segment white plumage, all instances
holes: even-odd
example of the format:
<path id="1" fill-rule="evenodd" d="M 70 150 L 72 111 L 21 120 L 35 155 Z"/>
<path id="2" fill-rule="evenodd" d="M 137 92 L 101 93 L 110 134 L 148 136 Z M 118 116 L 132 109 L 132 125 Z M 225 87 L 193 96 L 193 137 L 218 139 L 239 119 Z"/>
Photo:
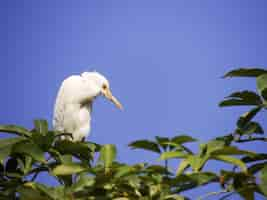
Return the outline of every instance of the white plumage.
<path id="1" fill-rule="evenodd" d="M 96 72 L 85 72 L 80 75 L 74 75 L 67 78 L 63 81 L 60 88 L 55 102 L 53 122 L 54 129 L 63 133 L 71 133 L 74 141 L 81 141 L 89 135 L 90 129 L 91 113 L 92 105 L 94 98 L 101 94 L 114 103 L 118 108 L 122 109 L 122 107 L 118 100 L 111 93 L 108 80 L 102 75 Z"/>

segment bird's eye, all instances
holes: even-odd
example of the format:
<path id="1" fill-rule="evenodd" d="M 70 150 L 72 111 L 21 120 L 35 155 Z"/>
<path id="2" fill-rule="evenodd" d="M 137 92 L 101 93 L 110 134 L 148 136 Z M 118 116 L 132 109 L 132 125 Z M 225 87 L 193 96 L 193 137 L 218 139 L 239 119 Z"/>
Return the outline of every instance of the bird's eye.
<path id="1" fill-rule="evenodd" d="M 107 85 L 105 83 L 102 87 L 104 90 L 107 89 Z"/>

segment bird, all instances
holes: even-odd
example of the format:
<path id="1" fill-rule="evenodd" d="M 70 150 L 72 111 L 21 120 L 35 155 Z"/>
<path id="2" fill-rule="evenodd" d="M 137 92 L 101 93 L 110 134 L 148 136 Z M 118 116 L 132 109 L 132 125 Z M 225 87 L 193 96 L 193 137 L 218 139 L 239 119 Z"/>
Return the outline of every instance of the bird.
<path id="1" fill-rule="evenodd" d="M 91 127 L 90 123 L 91 121 L 91 114 L 93 103 L 95 98 L 102 95 L 115 104 L 116 107 L 122 110 L 123 108 L 121 104 L 116 97 L 114 97 L 111 91 L 109 82 L 104 75 L 94 71 L 95 72 L 84 72 L 79 75 L 72 75 L 68 77 L 62 82 L 57 94 L 54 107 L 53 122 L 53 128 L 57 131 L 63 133 L 68 133 L 72 135 L 71 140 L 75 142 L 80 141 L 84 141 L 87 136 L 89 135 Z M 66 139 L 71 138 L 66 136 L 62 136 L 61 138 Z"/>

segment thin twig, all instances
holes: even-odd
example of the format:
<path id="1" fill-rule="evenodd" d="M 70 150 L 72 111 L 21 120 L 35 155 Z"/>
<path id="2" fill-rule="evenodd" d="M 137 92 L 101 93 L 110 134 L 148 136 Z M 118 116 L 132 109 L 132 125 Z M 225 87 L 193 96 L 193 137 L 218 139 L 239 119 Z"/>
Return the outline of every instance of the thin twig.
<path id="1" fill-rule="evenodd" d="M 168 170 L 168 160 L 164 160 L 166 161 L 164 162 L 165 164 L 165 168 L 167 172 Z"/>
<path id="2" fill-rule="evenodd" d="M 220 194 L 229 192 L 229 190 L 225 189 L 226 190 L 222 190 L 217 192 L 211 192 L 199 197 L 198 200 L 202 200 L 211 196 L 216 195 L 220 195 Z"/>
<path id="3" fill-rule="evenodd" d="M 40 172 L 46 171 L 47 169 L 48 168 L 44 166 L 40 166 L 36 168 L 35 168 L 28 173 L 28 175 L 33 174 L 34 174 L 32 178 L 31 177 L 31 182 L 35 180 Z"/>
<path id="4" fill-rule="evenodd" d="M 35 173 L 31 179 L 30 181 L 33 182 L 37 177 L 39 173 L 40 172 L 35 172 Z"/>
<path id="5" fill-rule="evenodd" d="M 230 193 L 225 195 L 218 200 L 224 200 L 228 197 L 231 196 L 237 192 L 234 191 Z"/>
<path id="6" fill-rule="evenodd" d="M 267 138 L 261 137 L 262 138 L 257 138 L 243 139 L 235 140 L 235 142 L 240 143 L 254 141 L 266 141 L 267 143 Z"/>

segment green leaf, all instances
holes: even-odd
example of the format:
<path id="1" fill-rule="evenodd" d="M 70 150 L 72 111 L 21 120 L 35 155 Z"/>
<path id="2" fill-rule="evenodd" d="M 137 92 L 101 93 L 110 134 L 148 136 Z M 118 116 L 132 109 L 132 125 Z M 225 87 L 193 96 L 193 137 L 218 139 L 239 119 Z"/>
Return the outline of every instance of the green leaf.
<path id="1" fill-rule="evenodd" d="M 258 161 L 267 160 L 267 154 L 261 153 L 257 153 L 259 154 L 256 154 L 248 156 L 243 157 L 242 160 L 243 162 L 248 163 Z"/>
<path id="2" fill-rule="evenodd" d="M 235 131 L 235 133 L 239 134 L 240 135 L 250 135 L 254 133 L 257 134 L 263 134 L 264 132 L 264 131 L 259 123 L 255 122 L 251 122 L 253 121 L 249 122 L 248 121 L 247 125 L 241 128 L 237 128 Z"/>
<path id="3" fill-rule="evenodd" d="M 139 140 L 135 141 L 129 144 L 130 147 L 132 147 L 132 149 L 142 149 L 154 152 L 159 153 L 161 152 L 157 143 L 147 140 Z"/>
<path id="4" fill-rule="evenodd" d="M 258 187 L 255 183 L 255 177 L 252 175 L 248 173 L 233 171 L 226 171 L 222 170 L 221 173 L 220 181 L 223 186 L 225 182 L 226 183 L 231 183 L 231 185 L 230 187 L 233 192 L 237 193 L 242 197 L 245 199 L 249 200 L 253 200 L 254 198 L 254 193 L 257 192 L 259 193 L 260 192 Z M 227 188 L 229 188 L 228 185 Z"/>
<path id="5" fill-rule="evenodd" d="M 252 91 L 250 91 L 244 90 L 246 91 L 235 92 L 228 96 L 227 98 L 232 98 L 243 99 L 244 101 L 251 102 L 251 103 L 260 105 L 262 103 L 261 98 L 259 95 Z"/>
<path id="6" fill-rule="evenodd" d="M 42 135 L 46 135 L 48 131 L 48 124 L 46 120 L 38 119 L 40 120 L 34 120 L 34 122 L 35 128 L 34 126 L 35 131 L 41 134 Z"/>
<path id="7" fill-rule="evenodd" d="M 31 170 L 32 166 L 32 157 L 30 156 L 25 156 L 25 162 L 24 166 L 23 173 L 26 174 Z"/>
<path id="8" fill-rule="evenodd" d="M 0 125 L 0 132 L 3 132 L 15 134 L 20 136 L 24 136 L 31 137 L 32 133 L 30 132 L 26 129 L 20 126 L 12 125 Z"/>
<path id="9" fill-rule="evenodd" d="M 23 187 L 22 186 L 17 189 L 17 190 L 21 200 L 51 200 L 51 198 L 49 198 L 46 196 L 41 194 L 41 192 L 37 190 L 31 188 Z"/>
<path id="10" fill-rule="evenodd" d="M 51 200 L 66 199 L 62 190 L 62 187 L 49 187 L 43 184 L 32 182 L 28 182 L 18 187 L 18 192 L 22 200 Z"/>
<path id="11" fill-rule="evenodd" d="M 172 193 L 179 193 L 186 190 L 193 189 L 191 188 L 197 187 L 197 184 L 193 181 L 190 179 L 189 175 L 182 174 L 174 178 L 169 179 L 167 183 L 168 183 L 168 185 L 172 187 L 174 192 Z"/>
<path id="12" fill-rule="evenodd" d="M 15 145 L 12 149 L 12 153 L 25 154 L 30 156 L 37 161 L 41 162 L 42 163 L 46 163 L 45 157 L 44 156 L 44 152 L 34 143 L 27 141 L 23 142 L 20 142 Z"/>
<path id="13" fill-rule="evenodd" d="M 254 195 L 254 189 L 252 189 L 248 186 L 247 188 L 246 186 L 241 189 L 237 190 L 238 194 L 246 200 L 255 200 Z"/>
<path id="14" fill-rule="evenodd" d="M 221 140 L 212 140 L 207 143 L 206 144 L 206 154 L 209 154 L 213 152 L 214 151 L 221 149 L 225 147 L 225 141 Z M 200 153 L 205 155 L 205 152 L 202 152 Z M 202 151 L 204 150 L 203 148 Z"/>
<path id="15" fill-rule="evenodd" d="M 228 99 L 221 101 L 219 104 L 220 107 L 237 106 L 244 106 L 259 105 L 254 103 L 243 101 L 245 100 L 239 99 Z"/>
<path id="16" fill-rule="evenodd" d="M 87 141 L 86 144 L 88 145 L 88 149 L 89 148 L 91 152 L 99 152 L 101 148 L 101 145 L 96 143 L 90 142 Z"/>
<path id="17" fill-rule="evenodd" d="M 180 135 L 175 137 L 174 137 L 169 141 L 166 142 L 166 146 L 167 144 L 170 148 L 170 150 L 174 150 L 173 149 L 177 150 L 181 150 L 185 151 L 190 154 L 193 154 L 193 152 L 184 145 L 183 144 L 185 143 L 198 141 L 196 139 L 186 135 Z"/>
<path id="18" fill-rule="evenodd" d="M 208 158 L 206 157 L 208 156 L 202 157 L 203 156 L 196 154 L 198 155 L 192 155 L 188 156 L 188 159 L 187 159 L 194 172 L 198 172 L 202 169 L 206 162 Z"/>
<path id="19" fill-rule="evenodd" d="M 266 166 L 267 166 L 267 162 L 262 162 L 264 163 L 257 163 L 253 165 L 252 165 L 248 168 L 248 172 L 251 174 L 255 174 L 256 173 Z"/>
<path id="20" fill-rule="evenodd" d="M 234 180 L 233 186 L 236 188 L 240 187 L 243 183 L 247 184 L 244 182 L 250 179 L 251 179 L 251 175 L 247 173 L 242 172 L 232 171 L 221 170 L 221 177 L 219 178 L 223 178 L 223 181 L 224 183 L 229 181 L 230 180 Z"/>
<path id="21" fill-rule="evenodd" d="M 55 133 L 53 131 L 49 131 L 45 134 L 47 135 L 43 135 L 37 132 L 33 132 L 32 137 L 33 142 L 37 145 L 44 151 L 48 151 L 53 143 L 55 138 Z"/>
<path id="22" fill-rule="evenodd" d="M 180 136 L 173 137 L 171 140 L 172 142 L 180 145 L 185 143 L 192 142 L 198 141 L 196 139 L 191 137 L 192 136 L 182 135 L 178 135 Z"/>
<path id="23" fill-rule="evenodd" d="M 191 180 L 195 181 L 197 184 L 198 185 L 203 185 L 209 183 L 209 182 L 213 182 L 218 180 L 218 176 L 214 173 L 210 172 L 196 172 L 198 173 L 193 173 L 189 175 L 187 176 L 189 176 Z"/>
<path id="24" fill-rule="evenodd" d="M 238 166 L 245 172 L 247 172 L 247 168 L 244 162 L 237 158 L 231 157 L 232 156 L 218 155 L 214 155 L 216 156 L 212 156 L 211 158 L 217 160 L 223 161 L 234 165 Z"/>
<path id="25" fill-rule="evenodd" d="M 235 98 L 246 99 L 250 101 L 257 102 L 260 104 L 261 102 L 261 97 L 253 91 L 243 90 L 245 91 L 241 91 L 235 92 L 229 95 L 227 98 Z"/>
<path id="26" fill-rule="evenodd" d="M 252 109 L 248 112 L 247 112 L 240 116 L 239 120 L 237 122 L 237 126 L 240 128 L 242 128 L 246 126 L 248 122 L 252 120 L 261 109 L 261 107 L 257 107 Z"/>
<path id="27" fill-rule="evenodd" d="M 93 159 L 91 154 L 91 146 L 89 146 L 90 144 L 82 142 L 74 142 L 67 140 L 58 140 L 55 145 L 55 149 L 59 152 L 64 155 L 66 154 L 73 155 L 79 158 L 82 158 L 86 160 L 91 160 Z"/>
<path id="28" fill-rule="evenodd" d="M 72 164 L 73 163 L 73 159 L 71 155 L 67 154 L 63 155 L 61 155 L 60 160 L 61 158 L 61 163 L 64 164 Z"/>
<path id="29" fill-rule="evenodd" d="M 82 172 L 89 169 L 87 167 L 82 165 L 78 163 L 67 163 L 65 164 L 57 165 L 57 166 L 53 168 L 52 173 L 53 175 L 58 176 L 72 175 L 73 174 Z"/>
<path id="30" fill-rule="evenodd" d="M 236 69 L 229 72 L 224 75 L 223 78 L 230 77 L 256 77 L 261 75 L 265 73 L 267 73 L 267 70 L 262 69 L 258 68 L 238 68 L 240 69 Z"/>
<path id="31" fill-rule="evenodd" d="M 261 171 L 261 177 L 260 175 L 261 182 L 259 186 L 261 190 L 267 198 L 267 163 L 265 166 Z"/>
<path id="32" fill-rule="evenodd" d="M 218 180 L 218 178 L 216 174 L 215 173 L 207 172 L 194 172 L 196 173 L 186 174 L 182 174 L 176 177 L 169 182 L 167 183 L 172 187 L 172 191 L 174 189 L 175 193 L 177 193 L 190 189 L 195 188 L 198 186 L 204 185 L 213 182 L 217 182 Z"/>
<path id="33" fill-rule="evenodd" d="M 166 160 L 174 158 L 185 158 L 189 155 L 184 153 L 185 152 L 177 151 L 171 151 L 169 152 L 164 152 L 161 154 L 159 159 L 162 160 Z"/>
<path id="34" fill-rule="evenodd" d="M 167 170 L 169 169 L 165 169 L 167 168 L 160 165 L 149 165 L 151 166 L 147 167 L 145 171 L 149 173 L 150 174 L 162 174 L 166 175 L 167 174 L 172 175 L 172 173 Z"/>
<path id="35" fill-rule="evenodd" d="M 25 138 L 20 137 L 16 137 L 14 138 L 0 139 L 0 163 L 3 164 L 3 161 L 11 154 L 13 145 L 15 145 L 15 144 L 25 140 Z"/>
<path id="36" fill-rule="evenodd" d="M 186 159 L 185 159 L 181 161 L 179 166 L 176 171 L 176 176 L 177 176 L 181 175 L 184 171 L 184 170 L 188 168 L 190 164 L 188 160 Z"/>
<path id="37" fill-rule="evenodd" d="M 232 99 L 227 99 L 220 102 L 219 105 L 221 107 L 237 106 L 248 106 L 259 105 L 253 102 L 248 102 L 241 99 L 236 99 L 230 98 Z"/>
<path id="38" fill-rule="evenodd" d="M 242 92 L 237 92 L 233 93 L 229 96 L 228 96 L 224 98 L 226 99 L 219 103 L 220 108 L 221 107 L 232 106 L 236 106 L 253 105 L 261 105 L 262 103 L 260 96 L 259 96 L 255 93 L 251 91 L 240 91 Z"/>
<path id="39" fill-rule="evenodd" d="M 103 162 L 106 170 L 108 170 L 109 166 L 110 168 L 112 164 L 116 157 L 116 147 L 114 145 L 110 144 L 107 144 L 101 147 L 99 160 Z"/>
<path id="40" fill-rule="evenodd" d="M 160 185 L 149 185 L 149 195 L 151 198 L 155 197 L 157 197 L 155 196 L 159 194 L 161 190 Z"/>
<path id="41" fill-rule="evenodd" d="M 136 172 L 136 168 L 132 166 L 124 165 L 126 166 L 122 166 L 118 168 L 117 167 L 117 172 L 116 172 L 114 177 L 117 178 L 119 178 L 133 173 Z"/>
<path id="42" fill-rule="evenodd" d="M 59 163 L 64 163 L 64 158 L 63 160 L 64 155 L 62 155 L 56 150 L 54 148 L 50 148 L 48 151 L 48 152 L 50 155 L 49 156 L 53 157 L 55 160 L 56 161 Z"/>
<path id="43" fill-rule="evenodd" d="M 216 141 L 223 141 L 226 146 L 230 145 L 233 140 L 234 140 L 234 136 L 231 134 L 227 135 L 221 136 L 215 138 Z"/>
<path id="44" fill-rule="evenodd" d="M 267 100 L 267 73 L 263 74 L 257 77 L 257 88 L 262 97 L 266 100 Z"/>
<path id="45" fill-rule="evenodd" d="M 217 155 L 248 155 L 253 156 L 256 154 L 253 152 L 241 150 L 236 147 L 232 146 L 225 146 L 227 147 L 223 147 L 223 148 L 212 151 L 211 154 L 212 156 Z"/>
<path id="46" fill-rule="evenodd" d="M 33 187 L 34 188 L 38 190 L 39 190 L 43 197 L 44 194 L 51 199 L 56 199 L 56 197 L 54 193 L 54 191 L 52 187 L 49 187 L 43 184 L 37 183 L 31 183 L 30 184 L 34 184 Z M 26 183 L 28 184 L 30 183 L 28 183 Z"/>
<path id="47" fill-rule="evenodd" d="M 78 192 L 83 190 L 87 188 L 88 187 L 92 187 L 95 183 L 95 178 L 84 175 L 83 175 L 79 177 L 78 181 L 71 186 L 71 190 L 74 192 Z"/>
<path id="48" fill-rule="evenodd" d="M 161 137 L 157 136 L 155 137 L 158 144 L 165 150 L 167 150 L 168 144 L 165 143 L 169 142 L 169 138 L 165 137 Z"/>
<path id="49" fill-rule="evenodd" d="M 186 200 L 186 198 L 180 195 L 176 194 L 171 194 L 173 195 L 168 195 L 164 197 L 164 200 Z"/>

